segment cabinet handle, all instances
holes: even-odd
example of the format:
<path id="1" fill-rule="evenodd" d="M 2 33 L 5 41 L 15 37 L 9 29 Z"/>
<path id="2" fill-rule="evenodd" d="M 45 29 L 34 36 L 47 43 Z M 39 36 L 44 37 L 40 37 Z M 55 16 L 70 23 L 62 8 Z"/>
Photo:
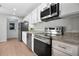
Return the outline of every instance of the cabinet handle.
<path id="1" fill-rule="evenodd" d="M 59 45 L 60 48 L 66 49 L 67 48 Z"/>

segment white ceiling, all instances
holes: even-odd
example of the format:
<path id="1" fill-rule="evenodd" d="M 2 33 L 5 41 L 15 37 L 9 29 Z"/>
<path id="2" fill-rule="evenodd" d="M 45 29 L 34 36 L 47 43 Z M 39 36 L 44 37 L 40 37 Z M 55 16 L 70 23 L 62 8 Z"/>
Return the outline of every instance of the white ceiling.
<path id="1" fill-rule="evenodd" d="M 0 14 L 13 14 L 13 8 L 17 9 L 16 10 L 16 15 L 19 16 L 23 16 L 23 17 L 30 13 L 31 11 L 41 4 L 42 3 L 0 3 L 1 6 L 2 4 L 2 7 L 0 7 Z"/>

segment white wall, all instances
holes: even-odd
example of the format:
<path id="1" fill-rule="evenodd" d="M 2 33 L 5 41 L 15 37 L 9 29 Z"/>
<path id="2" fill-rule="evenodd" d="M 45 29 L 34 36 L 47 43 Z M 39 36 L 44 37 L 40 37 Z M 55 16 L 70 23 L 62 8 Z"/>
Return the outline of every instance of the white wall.
<path id="1" fill-rule="evenodd" d="M 66 27 L 66 32 L 79 32 L 79 16 L 75 16 L 77 17 L 68 18 L 56 20 L 51 21 L 47 22 L 43 22 L 41 23 L 35 24 L 35 28 L 42 28 L 49 27 L 58 26 L 62 26 Z"/>
<path id="2" fill-rule="evenodd" d="M 9 21 L 7 23 L 8 27 L 7 28 L 7 37 L 10 38 L 18 38 L 18 21 L 19 20 L 10 18 L 6 20 Z M 15 25 L 15 29 L 14 30 L 10 30 L 9 27 L 9 23 L 14 23 Z"/>
<path id="3" fill-rule="evenodd" d="M 0 15 L 0 42 L 8 41 L 7 40 L 7 20 L 5 15 Z"/>

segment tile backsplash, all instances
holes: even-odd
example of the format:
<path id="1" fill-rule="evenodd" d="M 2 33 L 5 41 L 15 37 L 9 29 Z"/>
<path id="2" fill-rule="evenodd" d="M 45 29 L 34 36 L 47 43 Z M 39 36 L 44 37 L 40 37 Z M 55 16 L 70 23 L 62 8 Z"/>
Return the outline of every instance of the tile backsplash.
<path id="1" fill-rule="evenodd" d="M 44 29 L 46 27 L 61 26 L 64 26 L 66 29 L 65 28 L 66 32 L 79 32 L 79 16 L 75 16 L 77 17 L 68 18 L 55 20 L 47 22 L 44 22 L 38 23 L 34 25 L 35 29 L 39 28 Z"/>

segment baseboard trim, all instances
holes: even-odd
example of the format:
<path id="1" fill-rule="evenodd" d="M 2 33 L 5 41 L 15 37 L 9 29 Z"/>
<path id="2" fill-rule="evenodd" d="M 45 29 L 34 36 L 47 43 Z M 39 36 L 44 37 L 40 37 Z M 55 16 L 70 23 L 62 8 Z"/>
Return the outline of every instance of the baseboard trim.
<path id="1" fill-rule="evenodd" d="M 4 41 L 0 41 L 0 43 L 7 42 L 7 40 L 2 40 Z"/>
<path id="2" fill-rule="evenodd" d="M 7 38 L 7 40 L 12 39 L 19 39 L 17 38 L 13 37 L 15 38 Z"/>

